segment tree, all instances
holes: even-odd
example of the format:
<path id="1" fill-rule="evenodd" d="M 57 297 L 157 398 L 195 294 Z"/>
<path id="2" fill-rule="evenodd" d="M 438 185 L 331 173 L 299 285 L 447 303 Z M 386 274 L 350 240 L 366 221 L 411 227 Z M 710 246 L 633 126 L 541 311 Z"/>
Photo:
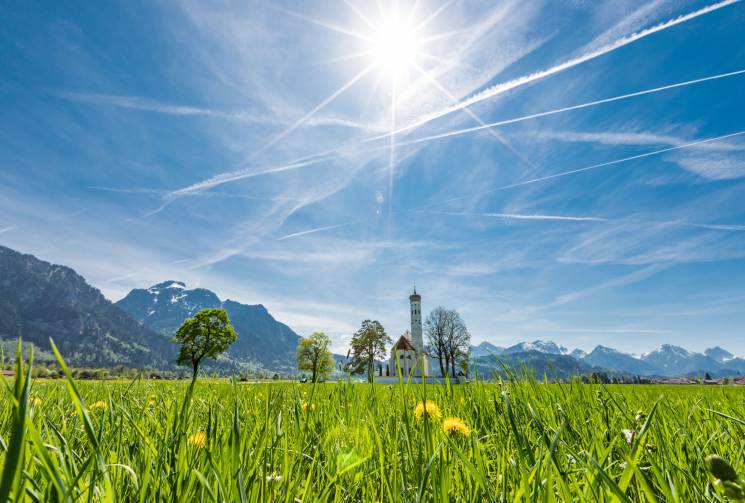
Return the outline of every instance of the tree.
<path id="1" fill-rule="evenodd" d="M 215 358 L 225 351 L 236 339 L 237 335 L 229 320 L 227 313 L 222 309 L 203 309 L 193 317 L 185 320 L 172 340 L 172 342 L 181 344 L 177 360 L 178 364 L 192 367 L 193 373 L 193 379 L 196 379 L 200 363 L 205 358 Z"/>
<path id="2" fill-rule="evenodd" d="M 328 336 L 322 332 L 315 332 L 311 336 L 301 339 L 298 345 L 296 354 L 298 369 L 302 371 L 307 371 L 311 372 L 311 381 L 316 383 L 318 379 L 326 379 L 334 368 L 334 361 L 331 353 L 329 349 L 330 345 L 330 340 Z"/>
<path id="3" fill-rule="evenodd" d="M 456 367 L 463 365 L 463 360 L 467 360 L 470 347 L 470 335 L 458 312 L 454 310 L 448 310 L 442 307 L 437 307 L 430 313 L 425 321 L 425 330 L 431 351 L 437 357 L 442 377 L 449 374 L 456 377 Z"/>
<path id="4" fill-rule="evenodd" d="M 375 359 L 385 358 L 387 345 L 392 343 L 381 324 L 375 320 L 364 320 L 360 328 L 353 336 L 351 343 L 352 360 L 350 364 L 350 371 L 354 373 L 358 373 L 367 372 L 368 382 L 373 381 Z"/>

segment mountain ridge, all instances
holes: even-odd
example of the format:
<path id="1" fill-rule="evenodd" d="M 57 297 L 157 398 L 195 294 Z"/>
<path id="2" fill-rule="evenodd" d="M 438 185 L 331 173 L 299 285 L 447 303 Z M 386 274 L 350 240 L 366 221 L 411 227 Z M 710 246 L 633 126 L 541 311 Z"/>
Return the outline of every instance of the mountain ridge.
<path id="1" fill-rule="evenodd" d="M 236 341 L 225 354 L 236 361 L 249 361 L 273 370 L 289 370 L 294 368 L 294 353 L 300 338 L 289 326 L 276 320 L 262 304 L 248 305 L 229 299 L 221 300 L 216 293 L 204 288 L 188 289 L 184 281 L 166 280 L 144 289 L 133 289 L 122 299 L 115 304 L 129 313 L 144 325 L 166 336 L 172 337 L 185 319 L 192 316 L 201 309 L 214 308 L 224 308 L 238 335 Z"/>
<path id="2" fill-rule="evenodd" d="M 44 350 L 50 350 L 50 337 L 67 361 L 79 365 L 96 366 L 131 365 L 137 367 L 166 366 L 176 353 L 167 339 L 140 324 L 127 313 L 105 298 L 99 290 L 89 284 L 73 269 L 41 260 L 0 245 L 0 336 L 4 340 L 22 338 Z"/>
<path id="3" fill-rule="evenodd" d="M 645 376 L 673 377 L 687 375 L 736 375 L 745 373 L 745 359 L 737 357 L 728 351 L 718 346 L 706 349 L 702 354 L 676 345 L 665 343 L 653 350 L 638 356 L 623 352 L 607 346 L 598 345 L 589 353 L 577 348 L 570 352 L 564 347 L 549 340 L 536 340 L 531 342 L 521 342 L 505 348 L 500 348 L 484 341 L 478 346 L 472 346 L 472 358 L 476 363 L 488 356 L 480 349 L 486 344 L 495 349 L 490 353 L 502 358 L 531 354 L 534 361 L 540 354 L 545 355 L 544 360 L 550 360 L 559 355 L 566 356 L 597 370 L 605 370 L 617 373 Z"/>

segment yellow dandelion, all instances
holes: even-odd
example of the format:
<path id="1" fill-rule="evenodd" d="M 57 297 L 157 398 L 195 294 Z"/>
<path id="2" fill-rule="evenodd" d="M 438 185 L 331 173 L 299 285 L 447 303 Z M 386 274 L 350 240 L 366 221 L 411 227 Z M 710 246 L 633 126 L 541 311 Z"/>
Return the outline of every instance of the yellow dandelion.
<path id="1" fill-rule="evenodd" d="M 304 401 L 303 401 L 301 405 L 302 410 L 304 411 L 311 410 L 315 409 L 316 405 L 314 404 L 310 404 Z"/>
<path id="2" fill-rule="evenodd" d="M 458 417 L 448 417 L 443 421 L 442 428 L 445 433 L 452 436 L 456 435 L 460 435 L 466 437 L 470 436 L 470 430 L 466 424 Z"/>
<path id="3" fill-rule="evenodd" d="M 205 447 L 207 439 L 206 432 L 200 431 L 189 436 L 187 440 L 187 445 L 191 447 L 195 447 L 200 449 Z"/>
<path id="4" fill-rule="evenodd" d="M 38 397 L 32 397 L 30 401 L 31 405 L 35 407 L 41 406 L 42 402 L 42 400 Z"/>
<path id="5" fill-rule="evenodd" d="M 108 407 L 108 403 L 102 400 L 99 400 L 92 404 L 89 408 L 92 411 L 106 410 Z"/>
<path id="6" fill-rule="evenodd" d="M 443 416 L 437 404 L 430 400 L 426 400 L 426 402 L 419 402 L 414 410 L 414 414 L 417 419 L 421 419 L 426 413 L 426 416 L 432 419 L 439 419 Z"/>

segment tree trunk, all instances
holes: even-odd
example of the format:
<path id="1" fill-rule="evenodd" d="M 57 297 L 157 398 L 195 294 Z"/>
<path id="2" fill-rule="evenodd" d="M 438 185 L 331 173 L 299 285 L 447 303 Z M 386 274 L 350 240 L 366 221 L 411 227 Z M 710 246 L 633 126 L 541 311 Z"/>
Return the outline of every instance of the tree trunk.
<path id="1" fill-rule="evenodd" d="M 442 378 L 443 376 L 444 378 L 447 374 L 447 367 L 446 360 L 445 360 L 443 352 L 442 352 L 438 350 L 438 362 L 440 369 Z"/>

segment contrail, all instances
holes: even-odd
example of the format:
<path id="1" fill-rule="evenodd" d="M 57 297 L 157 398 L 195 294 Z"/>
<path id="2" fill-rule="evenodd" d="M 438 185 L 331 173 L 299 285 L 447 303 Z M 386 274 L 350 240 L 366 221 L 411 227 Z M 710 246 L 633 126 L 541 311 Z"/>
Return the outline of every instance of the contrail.
<path id="1" fill-rule="evenodd" d="M 605 222 L 610 220 L 608 218 L 587 216 L 570 216 L 558 215 L 536 214 L 495 213 L 491 213 L 487 212 L 483 213 L 455 212 L 443 212 L 427 211 L 422 213 L 456 216 L 469 216 L 486 217 L 506 219 L 548 221 L 593 222 Z"/>
<path id="2" fill-rule="evenodd" d="M 226 183 L 248 178 L 298 169 L 298 168 L 320 163 L 330 159 L 325 157 L 324 158 L 310 159 L 305 161 L 295 162 L 258 171 L 248 170 L 242 170 L 221 174 L 209 179 L 196 183 L 184 188 L 173 191 L 168 195 L 176 197 L 211 188 Z"/>
<path id="3" fill-rule="evenodd" d="M 527 185 L 561 177 L 614 165 L 634 160 L 653 156 L 672 151 L 675 151 L 734 137 L 745 134 L 745 130 L 741 130 L 733 133 L 705 139 L 674 146 L 602 163 L 595 164 L 585 167 L 527 180 L 484 191 L 473 193 L 468 195 L 451 198 L 419 207 L 414 209 L 422 209 L 459 200 L 470 198 L 475 196 L 504 190 Z"/>
<path id="4" fill-rule="evenodd" d="M 735 224 L 712 224 L 688 222 L 679 220 L 664 221 L 635 218 L 612 218 L 592 216 L 568 216 L 562 215 L 507 213 L 473 212 L 423 211 L 412 210 L 413 212 L 434 215 L 459 216 L 468 216 L 492 218 L 539 221 L 558 221 L 581 222 L 611 222 L 634 223 L 642 223 L 658 225 L 672 225 L 707 229 L 711 230 L 732 231 L 740 232 L 745 231 L 745 225 Z"/>
<path id="5" fill-rule="evenodd" d="M 390 133 L 372 138 L 370 140 L 375 140 L 417 128 L 436 119 L 504 93 L 508 91 L 566 70 L 630 44 L 638 40 L 701 16 L 738 2 L 741 0 L 724 0 L 659 24 L 622 38 L 582 55 L 549 68 L 508 81 L 491 87 L 464 100 L 457 104 L 427 115 L 421 119 Z"/>
<path id="6" fill-rule="evenodd" d="M 739 70 L 667 85 L 593 101 L 546 111 L 503 120 L 482 125 L 433 135 L 425 137 L 410 140 L 398 143 L 399 146 L 403 146 L 427 142 L 448 137 L 466 134 L 482 130 L 525 121 L 533 119 L 591 107 L 599 105 L 678 88 L 714 80 L 745 74 L 745 69 Z"/>
<path id="7" fill-rule="evenodd" d="M 745 74 L 745 69 L 729 72 L 644 90 L 570 106 L 513 118 L 477 126 L 401 142 L 397 142 L 397 146 L 405 146 L 428 142 L 447 137 L 465 134 L 482 130 L 520 122 L 589 107 L 669 90 L 714 80 Z M 323 162 L 356 154 L 363 154 L 389 149 L 389 144 L 362 150 L 354 150 L 355 144 L 341 147 L 336 147 L 327 151 L 298 158 L 283 165 L 260 171 L 244 169 L 222 174 L 184 188 L 171 192 L 170 196 L 184 195 L 241 179 L 292 170 Z"/>
<path id="8" fill-rule="evenodd" d="M 310 111 L 263 146 L 258 149 L 253 153 L 253 157 L 271 147 L 284 138 L 290 133 L 307 121 L 316 113 L 338 97 L 362 78 L 375 66 L 371 65 L 364 69 L 333 93 L 325 99 Z"/>
<path id="9" fill-rule="evenodd" d="M 278 238 L 278 240 L 284 240 L 296 237 L 315 233 L 339 228 L 348 226 L 362 222 L 359 220 L 357 221 L 349 222 L 340 224 L 325 226 L 307 230 L 293 233 Z"/>

